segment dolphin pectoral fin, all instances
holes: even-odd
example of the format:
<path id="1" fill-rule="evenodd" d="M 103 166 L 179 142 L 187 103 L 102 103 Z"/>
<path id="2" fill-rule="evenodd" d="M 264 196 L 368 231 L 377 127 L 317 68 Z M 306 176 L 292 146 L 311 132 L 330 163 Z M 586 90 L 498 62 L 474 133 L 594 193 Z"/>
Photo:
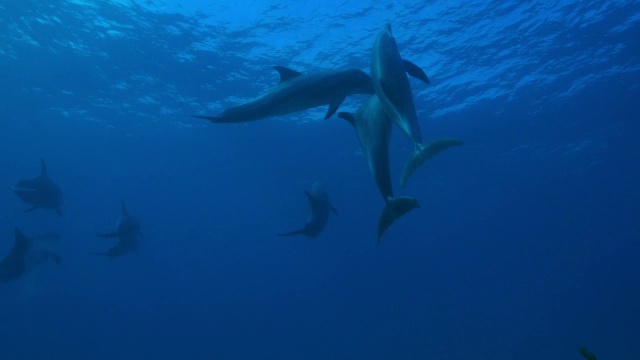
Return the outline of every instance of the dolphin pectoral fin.
<path id="1" fill-rule="evenodd" d="M 419 144 L 416 149 L 407 162 L 402 172 L 400 184 L 402 188 L 404 188 L 408 179 L 426 160 L 430 159 L 439 153 L 453 146 L 463 145 L 463 142 L 457 139 L 446 138 L 434 140 L 426 144 Z"/>
<path id="2" fill-rule="evenodd" d="M 345 96 L 339 96 L 334 98 L 333 98 L 329 104 L 329 108 L 324 118 L 325 120 L 328 119 L 335 114 L 339 107 L 345 99 Z"/>
<path id="3" fill-rule="evenodd" d="M 420 67 L 413 63 L 407 60 L 403 59 L 404 68 L 408 75 L 409 75 L 420 80 L 421 80 L 427 84 L 430 84 L 430 81 L 428 77 L 424 71 Z"/>
<path id="4" fill-rule="evenodd" d="M 356 123 L 356 119 L 354 114 L 349 112 L 340 112 L 339 114 L 338 112 L 338 117 L 343 119 L 350 123 L 351 125 L 355 127 Z"/>
<path id="5" fill-rule="evenodd" d="M 28 213 L 33 211 L 37 209 L 38 207 L 39 206 L 34 206 L 32 207 L 31 207 L 23 211 L 24 213 Z"/>
<path id="6" fill-rule="evenodd" d="M 214 123 L 221 123 L 234 122 L 232 121 L 227 121 L 226 122 L 225 117 L 219 116 L 208 116 L 192 115 L 192 117 L 196 118 L 205 119 L 210 121 Z"/>
<path id="7" fill-rule="evenodd" d="M 302 75 L 303 74 L 299 72 L 283 66 L 274 66 L 274 69 L 279 73 L 280 77 L 280 83 L 286 82 L 287 81 L 298 76 Z"/>
<path id="8" fill-rule="evenodd" d="M 96 236 L 103 238 L 118 238 L 118 233 L 116 232 L 112 232 L 114 233 L 106 233 L 96 234 Z"/>
<path id="9" fill-rule="evenodd" d="M 416 199 L 412 197 L 398 197 L 396 198 L 389 198 L 381 215 L 378 223 L 377 238 L 378 244 L 381 240 L 381 238 L 385 231 L 398 219 L 415 208 L 419 208 L 420 205 Z"/>

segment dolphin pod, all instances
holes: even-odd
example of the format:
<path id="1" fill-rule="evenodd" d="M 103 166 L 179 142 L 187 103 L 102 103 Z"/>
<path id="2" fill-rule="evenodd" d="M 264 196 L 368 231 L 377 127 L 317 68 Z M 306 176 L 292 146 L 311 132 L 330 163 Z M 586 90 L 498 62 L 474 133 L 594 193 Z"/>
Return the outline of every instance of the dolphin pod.
<path id="1" fill-rule="evenodd" d="M 410 176 L 426 161 L 450 147 L 462 145 L 463 141 L 453 138 L 438 139 L 427 142 L 423 141 L 408 75 L 430 85 L 430 79 L 419 66 L 401 57 L 396 41 L 392 34 L 390 24 L 386 24 L 377 35 L 372 50 L 370 76 L 358 69 L 339 69 L 305 74 L 280 66 L 274 67 L 280 73 L 280 84 L 253 100 L 225 110 L 218 116 L 193 115 L 217 123 L 232 123 L 252 121 L 274 116 L 287 114 L 329 104 L 324 120 L 334 115 L 346 96 L 357 94 L 371 95 L 354 113 L 340 112 L 338 116 L 348 121 L 354 127 L 373 178 L 385 202 L 385 206 L 379 218 L 377 234 L 378 242 L 389 227 L 398 219 L 421 205 L 415 198 L 407 196 L 394 197 L 389 162 L 389 143 L 392 124 L 396 125 L 414 145 L 414 150 L 405 164 L 400 179 L 400 186 L 404 188 Z M 303 234 L 315 238 L 323 229 L 328 218 L 330 204 L 321 202 L 311 193 L 305 191 L 308 197 L 312 213 L 304 228 L 279 235 Z"/>

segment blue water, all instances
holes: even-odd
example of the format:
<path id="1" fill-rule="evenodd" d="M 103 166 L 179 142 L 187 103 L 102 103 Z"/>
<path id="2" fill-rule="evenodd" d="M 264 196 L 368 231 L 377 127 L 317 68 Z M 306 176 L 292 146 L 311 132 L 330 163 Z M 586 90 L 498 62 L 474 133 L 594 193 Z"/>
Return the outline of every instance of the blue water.
<path id="1" fill-rule="evenodd" d="M 64 260 L 60 267 L 51 262 L 0 288 L 0 359 L 581 359 L 577 349 L 584 345 L 601 359 L 640 359 L 640 148 L 640 1 L 408 1 L 236 2 L 180 1 L 2 0 L 0 4 L 0 183 L 9 187 L 19 179 L 37 176 L 41 156 L 47 161 L 50 175 L 66 193 L 62 217 L 46 209 L 24 214 L 26 206 L 10 191 L 0 191 L 0 257 L 10 250 L 16 225 L 29 235 L 54 230 L 63 236 L 56 248 Z M 396 194 L 415 196 L 423 205 L 392 225 L 380 245 L 375 242 L 376 223 L 383 206 L 352 127 L 335 117 L 323 122 L 325 107 L 240 125 L 213 124 L 189 115 L 213 114 L 258 96 L 278 81 L 272 65 L 283 65 L 305 72 L 348 66 L 368 71 L 374 35 L 389 21 L 403 56 L 424 68 L 433 83 L 429 86 L 411 80 L 424 138 L 457 137 L 466 143 L 429 160 L 401 190 L 396 183 L 412 145 L 395 128 L 390 151 Z M 93 234 L 113 230 L 121 201 L 143 222 L 141 252 L 112 259 L 93 256 L 113 244 Z M 309 214 L 304 192 L 317 180 L 323 182 L 338 212 L 318 238 L 281 238 L 274 235 L 301 226 Z M 355 110 L 365 96 L 350 96 L 340 110 Z"/>

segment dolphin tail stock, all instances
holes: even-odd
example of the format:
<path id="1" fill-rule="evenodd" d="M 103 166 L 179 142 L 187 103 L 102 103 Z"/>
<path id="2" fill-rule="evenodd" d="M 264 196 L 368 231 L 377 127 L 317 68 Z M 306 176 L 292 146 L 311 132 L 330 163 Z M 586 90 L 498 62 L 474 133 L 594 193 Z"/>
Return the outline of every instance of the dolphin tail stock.
<path id="1" fill-rule="evenodd" d="M 400 183 L 402 188 L 404 188 L 409 177 L 427 160 L 432 158 L 439 153 L 451 147 L 461 145 L 464 143 L 458 139 L 450 138 L 439 139 L 423 144 L 418 144 L 414 152 L 410 157 L 403 170 Z"/>
<path id="2" fill-rule="evenodd" d="M 119 237 L 117 232 L 112 232 L 114 233 L 104 233 L 96 234 L 96 236 L 103 238 L 117 238 Z"/>
<path id="3" fill-rule="evenodd" d="M 385 231 L 398 219 L 415 208 L 420 208 L 421 206 L 415 198 L 406 196 L 404 197 L 394 197 L 396 198 L 389 197 L 379 219 L 377 234 L 377 238 L 378 244 L 381 240 L 381 238 Z"/>

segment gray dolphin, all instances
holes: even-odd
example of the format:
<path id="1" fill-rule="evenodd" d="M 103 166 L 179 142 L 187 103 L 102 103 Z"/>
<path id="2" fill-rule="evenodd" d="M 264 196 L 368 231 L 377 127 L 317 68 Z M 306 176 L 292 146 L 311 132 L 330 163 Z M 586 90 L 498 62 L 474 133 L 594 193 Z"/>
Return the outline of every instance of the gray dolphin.
<path id="1" fill-rule="evenodd" d="M 95 255 L 104 255 L 113 258 L 132 252 L 138 252 L 139 240 L 142 235 L 140 231 L 140 224 L 138 220 L 127 212 L 124 202 L 121 200 L 121 214 L 117 222 L 117 231 L 110 233 L 95 234 L 99 237 L 106 238 L 118 238 L 118 243 L 105 253 L 98 253 Z"/>
<path id="2" fill-rule="evenodd" d="M 30 238 L 26 237 L 18 228 L 15 228 L 15 241 L 14 245 L 9 252 L 0 262 L 0 283 L 5 283 L 18 278 L 40 265 L 50 258 L 58 265 L 61 263 L 61 257 L 52 251 L 41 246 L 40 243 L 56 240 L 60 238 L 58 234 L 54 233 L 49 233 L 40 235 Z"/>
<path id="3" fill-rule="evenodd" d="M 409 138 L 415 144 L 415 150 L 405 165 L 401 178 L 401 186 L 404 187 L 408 179 L 420 165 L 440 152 L 450 147 L 464 144 L 459 139 L 440 139 L 426 143 L 423 142 L 410 85 L 406 73 L 429 83 L 429 79 L 417 65 L 401 58 L 396 42 L 391 32 L 391 27 L 388 23 L 378 34 L 373 49 L 371 70 L 374 89 L 384 106 L 386 111 L 394 122 Z"/>
<path id="4" fill-rule="evenodd" d="M 55 210 L 60 216 L 61 212 L 61 206 L 63 202 L 63 195 L 59 186 L 51 180 L 48 176 L 46 165 L 43 159 L 41 159 L 41 171 L 38 176 L 32 179 L 27 179 L 19 180 L 11 189 L 22 201 L 33 206 L 24 211 L 29 212 L 38 208 L 51 209 Z"/>
<path id="5" fill-rule="evenodd" d="M 206 116 L 194 115 L 194 117 L 210 120 L 215 123 L 232 123 L 253 121 L 273 116 L 283 115 L 324 105 L 329 103 L 329 108 L 325 116 L 325 120 L 332 116 L 347 96 L 355 94 L 374 94 L 370 76 L 361 70 L 350 68 L 333 70 L 304 74 L 282 66 L 274 66 L 280 76 L 280 83 L 276 86 L 257 98 L 246 103 L 226 109 L 220 116 Z"/>
<path id="6" fill-rule="evenodd" d="M 304 190 L 309 202 L 311 212 L 308 220 L 304 227 L 301 229 L 285 233 L 278 234 L 279 236 L 304 235 L 311 238 L 315 238 L 324 230 L 331 212 L 337 215 L 337 212 L 330 202 L 327 194 L 323 188 L 320 182 L 315 182 L 312 187 L 312 191 L 311 192 Z"/>
<path id="7" fill-rule="evenodd" d="M 387 113 L 377 95 L 373 95 L 354 113 L 341 112 L 337 115 L 346 120 L 354 126 L 370 170 L 380 192 L 386 204 L 380 217 L 378 224 L 377 238 L 379 242 L 383 234 L 394 221 L 415 208 L 421 207 L 414 197 L 394 197 L 390 173 L 389 158 L 389 140 L 391 131 L 392 121 Z"/>

